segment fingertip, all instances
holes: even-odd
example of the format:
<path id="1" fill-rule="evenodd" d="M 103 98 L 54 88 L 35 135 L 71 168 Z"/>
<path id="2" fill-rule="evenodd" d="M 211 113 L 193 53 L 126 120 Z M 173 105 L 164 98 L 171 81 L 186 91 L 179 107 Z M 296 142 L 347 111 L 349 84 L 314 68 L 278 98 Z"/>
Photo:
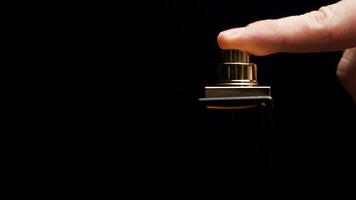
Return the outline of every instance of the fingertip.
<path id="1" fill-rule="evenodd" d="M 244 28 L 237 28 L 221 32 L 218 34 L 217 39 L 218 44 L 221 49 L 238 49 L 242 51 L 246 51 L 252 55 L 259 56 L 263 56 L 271 54 L 271 52 L 265 49 L 258 45 L 259 41 L 258 36 L 257 38 L 256 36 L 254 40 L 252 40 L 248 37 L 254 34 L 249 33 L 249 31 Z"/>
<path id="2" fill-rule="evenodd" d="M 237 36 L 241 35 L 239 33 L 244 29 L 242 28 L 233 28 L 235 29 L 231 29 L 224 31 L 223 31 L 218 34 L 217 41 L 220 48 L 225 49 L 235 49 L 239 48 L 237 39 L 240 38 Z"/>
<path id="3" fill-rule="evenodd" d="M 218 45 L 221 49 L 226 49 L 228 47 L 229 41 L 227 38 L 229 37 L 225 34 L 227 33 L 221 32 L 220 32 L 217 37 L 217 41 Z"/>

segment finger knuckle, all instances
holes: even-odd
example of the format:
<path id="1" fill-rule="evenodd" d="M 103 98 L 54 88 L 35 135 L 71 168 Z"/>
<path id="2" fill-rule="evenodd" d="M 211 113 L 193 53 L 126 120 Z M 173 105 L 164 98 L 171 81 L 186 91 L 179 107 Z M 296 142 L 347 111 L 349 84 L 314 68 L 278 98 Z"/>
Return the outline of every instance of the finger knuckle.
<path id="1" fill-rule="evenodd" d="M 349 49 L 347 50 L 346 50 L 341 59 L 338 66 L 337 71 L 337 75 L 340 80 L 345 81 L 349 80 L 350 79 L 354 80 L 356 73 L 356 67 L 355 65 L 356 49 Z"/>
<path id="2" fill-rule="evenodd" d="M 331 22 L 335 15 L 335 12 L 332 6 L 323 6 L 315 13 L 314 18 L 315 16 L 315 21 L 320 24 L 325 25 L 329 24 Z"/>
<path id="3" fill-rule="evenodd" d="M 335 15 L 335 9 L 331 6 L 323 6 L 317 11 L 313 11 L 309 13 L 306 14 L 307 25 L 306 29 L 313 30 L 313 32 L 317 32 L 321 37 L 325 39 L 324 44 L 328 45 L 329 47 L 334 38 L 333 39 L 334 34 L 331 30 L 331 28 Z"/>
<path id="4" fill-rule="evenodd" d="M 325 7 L 321 7 L 318 11 L 313 11 L 309 13 L 307 13 L 307 19 L 310 23 L 309 24 L 315 28 L 319 28 L 324 29 L 328 27 L 331 23 L 335 15 L 335 13 L 334 9 L 330 6 L 323 6 Z"/>

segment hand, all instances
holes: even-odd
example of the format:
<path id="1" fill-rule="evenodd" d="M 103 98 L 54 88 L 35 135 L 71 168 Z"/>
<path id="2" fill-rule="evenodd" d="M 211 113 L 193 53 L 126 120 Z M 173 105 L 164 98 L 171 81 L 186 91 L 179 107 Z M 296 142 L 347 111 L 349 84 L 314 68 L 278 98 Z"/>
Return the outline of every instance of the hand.
<path id="1" fill-rule="evenodd" d="M 267 55 L 279 52 L 311 52 L 332 51 L 345 50 L 343 56 L 340 61 L 337 70 L 337 75 L 342 84 L 352 97 L 356 104 L 356 0 L 343 0 L 335 4 L 320 8 L 318 11 L 314 11 L 298 16 L 294 16 L 273 20 L 265 20 L 252 23 L 245 27 L 235 28 L 221 32 L 218 37 L 218 44 L 223 49 L 238 49 L 260 56 Z"/>

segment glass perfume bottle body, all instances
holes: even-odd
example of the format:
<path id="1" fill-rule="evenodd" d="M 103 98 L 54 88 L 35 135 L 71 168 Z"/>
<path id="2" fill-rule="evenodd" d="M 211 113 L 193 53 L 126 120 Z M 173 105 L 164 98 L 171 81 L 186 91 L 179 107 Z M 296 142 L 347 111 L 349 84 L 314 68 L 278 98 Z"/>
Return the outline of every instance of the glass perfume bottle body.
<path id="1" fill-rule="evenodd" d="M 272 99 L 269 86 L 259 86 L 257 82 L 257 69 L 255 64 L 249 62 L 249 58 L 246 53 L 235 50 L 228 50 L 223 53 L 223 63 L 219 65 L 219 77 L 218 82 L 214 85 L 205 87 L 205 96 L 199 99 L 202 105 L 203 117 L 204 135 L 206 144 L 210 150 L 213 167 L 211 170 L 214 187 L 209 190 L 213 193 L 223 194 L 230 198 L 257 199 L 271 199 L 269 187 L 271 164 L 270 139 L 272 104 Z"/>

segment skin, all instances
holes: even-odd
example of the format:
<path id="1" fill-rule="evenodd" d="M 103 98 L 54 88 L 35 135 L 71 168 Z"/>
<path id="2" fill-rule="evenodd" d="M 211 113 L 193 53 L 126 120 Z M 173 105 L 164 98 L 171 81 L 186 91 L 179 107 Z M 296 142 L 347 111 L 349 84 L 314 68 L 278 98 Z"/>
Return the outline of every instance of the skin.
<path id="1" fill-rule="evenodd" d="M 272 20 L 263 20 L 252 23 L 244 27 L 235 28 L 224 31 L 219 34 L 217 40 L 221 49 L 239 49 L 250 53 L 257 56 L 263 56 L 275 53 L 282 52 L 298 53 L 307 52 L 312 52 L 335 51 L 344 50 L 344 54 L 339 63 L 336 74 L 342 84 L 352 97 L 356 104 L 356 0 L 343 0 L 328 6 L 321 7 L 318 11 L 314 11 L 298 16 L 293 16 Z"/>

